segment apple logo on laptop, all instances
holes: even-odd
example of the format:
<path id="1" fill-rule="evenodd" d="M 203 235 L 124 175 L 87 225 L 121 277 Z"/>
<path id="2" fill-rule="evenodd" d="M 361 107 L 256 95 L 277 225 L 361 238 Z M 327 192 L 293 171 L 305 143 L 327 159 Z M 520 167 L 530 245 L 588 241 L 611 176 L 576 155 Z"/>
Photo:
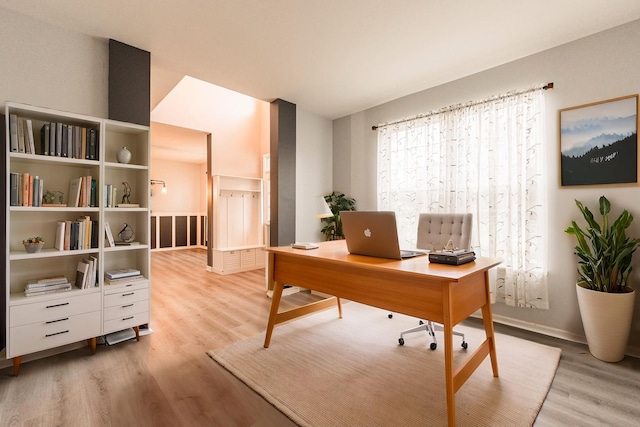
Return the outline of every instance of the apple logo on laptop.
<path id="1" fill-rule="evenodd" d="M 368 228 L 367 227 L 364 231 L 364 233 L 365 237 L 370 238 L 372 234 L 370 229 Z"/>

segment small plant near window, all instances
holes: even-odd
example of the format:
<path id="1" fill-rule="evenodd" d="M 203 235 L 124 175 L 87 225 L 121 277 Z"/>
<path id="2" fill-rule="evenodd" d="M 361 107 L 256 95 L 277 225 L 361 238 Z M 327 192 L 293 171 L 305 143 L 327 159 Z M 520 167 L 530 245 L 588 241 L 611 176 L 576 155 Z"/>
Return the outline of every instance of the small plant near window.
<path id="1" fill-rule="evenodd" d="M 330 194 L 324 196 L 325 200 L 334 216 L 321 219 L 327 224 L 320 230 L 324 235 L 326 240 L 334 240 L 343 239 L 344 237 L 342 229 L 342 224 L 339 213 L 341 211 L 355 211 L 355 199 L 346 196 L 342 193 L 336 192 L 335 191 Z"/>

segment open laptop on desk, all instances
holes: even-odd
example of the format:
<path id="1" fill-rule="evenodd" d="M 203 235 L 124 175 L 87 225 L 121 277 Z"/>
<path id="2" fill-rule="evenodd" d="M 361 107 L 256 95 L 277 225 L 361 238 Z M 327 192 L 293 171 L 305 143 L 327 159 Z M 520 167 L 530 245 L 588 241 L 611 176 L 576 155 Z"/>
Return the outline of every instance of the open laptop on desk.
<path id="1" fill-rule="evenodd" d="M 409 258 L 427 254 L 423 251 L 409 250 L 400 250 L 397 230 L 395 212 L 391 211 L 340 211 L 340 218 L 342 222 L 342 227 L 349 253 L 353 254 L 370 256 L 382 258 L 397 259 Z"/>

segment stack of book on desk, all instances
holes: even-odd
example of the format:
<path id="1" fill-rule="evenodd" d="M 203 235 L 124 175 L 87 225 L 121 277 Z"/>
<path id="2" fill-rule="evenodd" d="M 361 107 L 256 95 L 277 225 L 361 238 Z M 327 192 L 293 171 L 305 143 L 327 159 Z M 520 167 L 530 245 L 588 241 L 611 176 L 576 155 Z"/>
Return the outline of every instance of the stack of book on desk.
<path id="1" fill-rule="evenodd" d="M 63 276 L 52 276 L 54 277 L 49 277 L 29 280 L 24 291 L 25 296 L 35 296 L 58 292 L 67 291 L 71 289 L 71 283 Z"/>
<path id="2" fill-rule="evenodd" d="M 118 270 L 114 270 L 106 271 L 105 274 L 104 281 L 106 285 L 112 285 L 128 283 L 133 282 L 140 280 L 145 280 L 145 278 L 138 269 L 120 269 Z"/>

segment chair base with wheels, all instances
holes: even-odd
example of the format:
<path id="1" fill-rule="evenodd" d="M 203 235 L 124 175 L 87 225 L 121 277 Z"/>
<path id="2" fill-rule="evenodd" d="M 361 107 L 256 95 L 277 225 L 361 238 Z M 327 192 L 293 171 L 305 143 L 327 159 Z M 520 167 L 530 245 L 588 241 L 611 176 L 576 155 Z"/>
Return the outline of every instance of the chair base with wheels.
<path id="1" fill-rule="evenodd" d="M 419 322 L 419 326 L 402 331 L 398 340 L 399 345 L 404 345 L 404 335 L 410 333 L 422 331 L 426 331 L 432 338 L 432 342 L 430 345 L 430 350 L 436 350 L 437 346 L 437 342 L 435 332 L 437 330 L 444 331 L 442 325 L 429 321 L 425 322 L 421 320 Z M 453 331 L 453 335 L 462 337 L 461 347 L 465 350 L 468 348 L 468 344 L 463 333 L 457 331 Z M 392 316 L 390 313 L 389 315 L 390 319 Z"/>

